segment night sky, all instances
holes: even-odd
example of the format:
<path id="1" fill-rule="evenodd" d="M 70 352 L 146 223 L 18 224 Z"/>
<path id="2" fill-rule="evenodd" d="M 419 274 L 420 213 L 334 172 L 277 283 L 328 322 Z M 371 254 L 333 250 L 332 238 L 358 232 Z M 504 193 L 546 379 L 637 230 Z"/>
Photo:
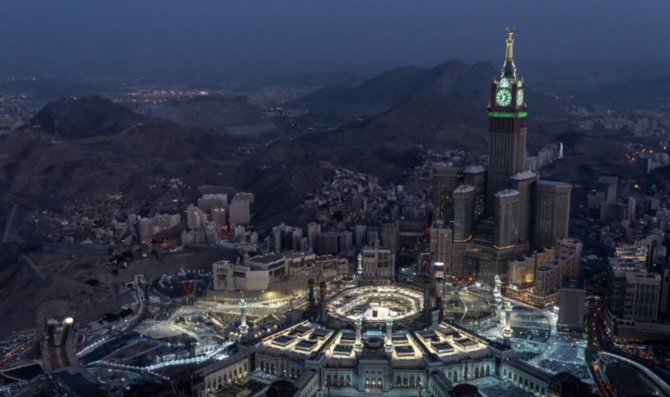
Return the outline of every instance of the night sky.
<path id="1" fill-rule="evenodd" d="M 500 64 L 504 54 L 505 26 L 517 26 L 515 59 L 541 61 L 670 61 L 670 31 L 667 27 L 670 5 L 667 0 L 565 0 L 555 1 L 415 0 L 264 0 L 66 0 L 62 1 L 5 0 L 0 3 L 0 73 L 69 73 L 99 71 L 137 74 L 148 73 L 213 73 L 236 75 L 259 73 L 293 73 L 346 70 L 365 73 L 406 65 L 430 66 L 454 58 L 473 62 L 482 60 Z"/>

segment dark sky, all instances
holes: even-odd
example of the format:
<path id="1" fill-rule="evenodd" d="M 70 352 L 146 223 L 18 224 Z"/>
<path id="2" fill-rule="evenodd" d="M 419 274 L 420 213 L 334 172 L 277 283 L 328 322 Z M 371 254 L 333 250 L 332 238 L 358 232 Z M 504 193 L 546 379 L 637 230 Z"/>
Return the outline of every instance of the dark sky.
<path id="1" fill-rule="evenodd" d="M 454 58 L 470 61 L 491 60 L 496 67 L 503 61 L 505 26 L 516 26 L 516 60 L 575 61 L 579 60 L 622 61 L 670 60 L 668 17 L 670 13 L 670 0 L 506 0 L 263 0 L 1 0 L 0 5 L 0 71 L 20 73 L 95 71 L 133 73 L 200 73 L 241 74 L 347 70 L 364 73 L 410 64 L 429 66 Z"/>

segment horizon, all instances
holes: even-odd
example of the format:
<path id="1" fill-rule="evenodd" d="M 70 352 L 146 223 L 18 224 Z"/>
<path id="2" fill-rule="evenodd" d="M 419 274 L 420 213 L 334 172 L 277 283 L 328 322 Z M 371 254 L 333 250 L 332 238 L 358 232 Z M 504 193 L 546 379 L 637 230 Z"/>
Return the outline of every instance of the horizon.
<path id="1" fill-rule="evenodd" d="M 648 37 L 669 37 L 661 16 L 670 14 L 670 4 L 655 2 L 645 9 L 626 1 L 607 2 L 600 0 L 583 4 L 574 0 L 557 4 L 538 4 L 525 0 L 514 2 L 507 15 L 501 15 L 496 2 L 487 1 L 485 6 L 461 3 L 455 4 L 433 1 L 411 4 L 396 0 L 361 2 L 314 3 L 298 0 L 276 3 L 254 2 L 213 4 L 206 1 L 184 4 L 174 1 L 155 2 L 101 4 L 76 0 L 67 7 L 42 0 L 25 3 L 0 3 L 0 31 L 6 56 L 0 67 L 4 74 L 26 73 L 71 76 L 101 73 L 109 75 L 155 76 L 204 75 L 210 77 L 244 77 L 268 74 L 284 75 L 331 72 L 348 72 L 368 75 L 407 65 L 430 67 L 451 59 L 488 62 L 497 67 L 504 55 L 504 29 L 508 26 L 517 28 L 515 58 L 520 62 L 670 62 L 670 49 L 655 46 Z"/>

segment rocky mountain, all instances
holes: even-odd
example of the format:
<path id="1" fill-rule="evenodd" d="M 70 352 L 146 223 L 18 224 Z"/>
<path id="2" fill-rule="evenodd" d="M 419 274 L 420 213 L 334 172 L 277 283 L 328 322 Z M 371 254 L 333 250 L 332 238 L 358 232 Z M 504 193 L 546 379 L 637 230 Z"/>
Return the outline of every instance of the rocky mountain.
<path id="1" fill-rule="evenodd" d="M 56 134 L 63 138 L 69 138 L 73 139 L 112 135 L 128 128 L 146 118 L 135 113 L 131 110 L 113 103 L 97 96 L 80 98 L 63 98 L 49 103 L 30 120 L 28 127 L 37 127 L 44 131 Z"/>
<path id="2" fill-rule="evenodd" d="M 468 150 L 474 153 L 484 153 L 487 147 L 486 122 L 485 113 L 452 109 L 426 99 L 413 99 L 378 115 L 359 122 L 353 122 L 331 131 L 305 135 L 295 140 L 279 142 L 269 147 L 267 157 L 275 163 L 285 166 L 315 166 L 320 161 L 325 161 L 357 171 L 368 173 L 389 181 L 401 182 L 409 169 L 422 163 L 421 154 L 425 148 L 447 148 Z"/>
<path id="3" fill-rule="evenodd" d="M 479 63 L 471 66 L 459 61 L 449 61 L 429 70 L 411 66 L 401 68 L 386 72 L 369 80 L 357 87 L 350 89 L 342 87 L 328 87 L 288 103 L 285 107 L 306 108 L 313 117 L 327 117 L 351 120 L 370 117 L 412 100 L 419 99 L 426 99 L 459 109 L 468 109 L 486 102 L 487 93 L 491 79 L 497 72 L 487 63 Z"/>
<path id="4" fill-rule="evenodd" d="M 223 137 L 213 135 L 198 129 L 190 129 L 170 121 L 146 118 L 104 99 L 93 97 L 78 99 L 63 99 L 50 103 L 31 120 L 29 127 L 15 133 L 0 137 L 0 186 L 2 191 L 31 207 L 45 207 L 57 208 L 78 198 L 97 198 L 116 192 L 122 192 L 135 199 L 150 198 L 149 186 L 156 177 L 181 177 L 196 187 L 200 184 L 237 184 L 237 173 L 221 173 L 218 168 L 235 167 L 239 159 L 236 146 Z"/>
<path id="5" fill-rule="evenodd" d="M 286 107 L 305 108 L 309 110 L 307 117 L 318 119 L 328 118 L 335 123 L 344 123 L 334 130 L 305 135 L 291 142 L 281 142 L 269 148 L 269 158 L 282 164 L 305 164 L 322 160 L 394 181 L 401 181 L 408 169 L 417 165 L 422 161 L 420 154 L 424 148 L 447 148 L 467 150 L 481 155 L 487 151 L 486 117 L 485 112 L 491 81 L 496 72 L 490 65 L 482 63 L 471 66 L 459 61 L 450 61 L 429 70 L 413 67 L 400 68 L 380 75 L 355 88 L 332 87 L 323 89 L 288 103 Z"/>

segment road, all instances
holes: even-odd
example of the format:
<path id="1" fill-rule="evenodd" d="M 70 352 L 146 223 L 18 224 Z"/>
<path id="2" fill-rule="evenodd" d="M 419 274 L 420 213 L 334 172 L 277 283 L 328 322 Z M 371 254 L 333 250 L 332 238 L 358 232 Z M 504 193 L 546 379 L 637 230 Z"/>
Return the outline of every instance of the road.
<path id="1" fill-rule="evenodd" d="M 587 347 L 585 351 L 585 360 L 594 381 L 598 387 L 602 396 L 615 396 L 609 384 L 600 364 L 595 364 L 598 360 L 598 354 L 604 346 L 610 346 L 610 340 L 604 339 L 603 332 L 605 317 L 605 312 L 604 299 L 600 297 L 590 309 L 585 318 L 585 323 L 587 334 Z"/>
<path id="2" fill-rule="evenodd" d="M 609 335 L 609 331 L 606 325 L 606 315 L 605 300 L 601 297 L 590 309 L 585 317 L 588 342 L 585 354 L 585 358 L 591 374 L 599 389 L 602 396 L 616 396 L 617 392 L 611 385 L 599 356 L 606 355 L 622 363 L 626 363 L 630 365 L 631 370 L 636 371 L 636 374 L 630 374 L 636 376 L 640 379 L 647 379 L 651 389 L 658 395 L 666 395 L 666 391 L 670 389 L 665 381 L 658 376 L 649 364 L 641 362 L 641 360 L 626 353 L 617 348 L 611 341 Z"/>

